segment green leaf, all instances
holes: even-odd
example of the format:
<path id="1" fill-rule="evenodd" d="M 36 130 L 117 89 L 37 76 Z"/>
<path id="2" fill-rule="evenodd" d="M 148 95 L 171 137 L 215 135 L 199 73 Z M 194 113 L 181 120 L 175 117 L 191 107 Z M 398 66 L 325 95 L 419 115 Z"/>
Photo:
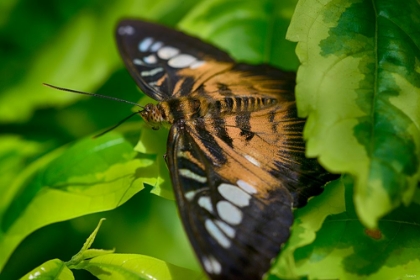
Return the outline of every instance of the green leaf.
<path id="1" fill-rule="evenodd" d="M 64 262 L 58 259 L 54 259 L 46 262 L 31 271 L 21 278 L 21 280 L 31 280 L 35 279 L 44 280 L 48 279 L 63 280 L 71 280 L 75 279 L 71 271 L 64 263 Z"/>
<path id="2" fill-rule="evenodd" d="M 109 254 L 107 255 L 99 256 L 85 262 L 78 268 L 87 270 L 97 277 L 102 280 L 113 279 L 111 280 L 146 279 L 174 279 L 172 280 L 180 279 L 207 279 L 202 272 L 197 272 L 170 264 L 161 260 L 147 256 L 131 254 Z"/>
<path id="3" fill-rule="evenodd" d="M 287 35 L 290 40 L 298 42 L 296 52 L 302 64 L 298 71 L 296 93 L 300 117 L 308 117 L 304 134 L 307 141 L 307 156 L 318 157 L 325 167 L 335 172 L 348 173 L 354 176 L 355 188 L 354 198 L 358 215 L 367 227 L 376 227 L 378 219 L 403 203 L 407 206 L 413 195 L 419 176 L 420 136 L 419 96 L 420 92 L 420 6 L 417 0 L 406 0 L 402 6 L 399 2 L 389 0 L 375 1 L 351 1 L 347 0 L 333 1 L 304 0 L 299 2 Z"/>
<path id="4" fill-rule="evenodd" d="M 84 269 L 101 279 L 190 279 L 205 279 L 204 274 L 180 267 L 149 256 L 130 254 L 113 254 L 114 250 L 90 249 L 102 223 L 105 219 L 101 219 L 93 232 L 89 236 L 79 252 L 71 258 L 71 260 L 65 263 L 60 260 L 56 259 L 47 262 L 38 267 L 23 277 L 23 279 L 74 279 L 70 269 Z"/>
<path id="5" fill-rule="evenodd" d="M 140 139 L 135 148 L 136 151 L 140 153 L 150 154 L 154 155 L 155 159 L 154 165 L 158 168 L 158 175 L 156 183 L 153 186 L 152 193 L 160 196 L 170 200 L 174 200 L 174 196 L 170 177 L 168 168 L 164 159 L 166 151 L 168 134 L 168 130 L 164 128 L 157 130 L 148 129 L 146 126 L 141 132 Z M 146 104 L 144 101 L 142 104 Z"/>
<path id="6" fill-rule="evenodd" d="M 92 249 L 90 249 L 94 241 L 102 223 L 102 222 L 106 219 L 102 218 L 95 229 L 87 239 L 78 253 L 72 257 L 70 261 L 66 262 L 66 264 L 70 269 L 75 268 L 76 268 L 82 263 L 86 260 L 96 257 L 109 254 L 112 254 L 115 250 Z"/>
<path id="7" fill-rule="evenodd" d="M 0 135 L 0 163 L 1 161 L 0 170 L 0 186 L 10 186 L 16 177 L 25 167 L 27 162 L 32 160 L 43 153 L 49 145 L 23 139 L 20 135 Z M 13 194 L 12 188 L 8 187 L 2 187 L 0 190 L 0 205 L 5 205 L 9 203 Z"/>
<path id="8" fill-rule="evenodd" d="M 278 1 L 272 0 L 254 1 L 252 0 L 240 1 L 208 0 L 202 2 L 198 5 L 179 23 L 179 27 L 187 32 L 203 38 L 224 49 L 229 50 L 229 53 L 236 59 L 253 63 L 268 63 L 286 69 L 296 69 L 298 62 L 295 56 L 291 55 L 296 45 L 285 40 L 285 34 L 297 0 Z"/>
<path id="9" fill-rule="evenodd" d="M 367 277 L 371 279 L 398 279 L 402 277 L 410 278 L 410 275 L 417 275 L 420 262 L 420 241 L 417 236 L 420 229 L 420 218 L 412 213 L 420 212 L 420 204 L 414 203 L 407 207 L 401 206 L 378 221 L 378 229 L 370 230 L 364 227 L 358 219 L 355 210 L 352 197 L 353 191 L 352 182 L 347 176 L 344 180 L 346 189 L 345 197 L 331 197 L 335 200 L 333 205 L 325 203 L 318 209 L 316 204 L 308 204 L 309 209 L 303 210 L 308 213 L 321 211 L 332 206 L 331 210 L 339 210 L 334 204 L 343 203 L 345 198 L 346 210 L 340 213 L 333 211 L 323 220 L 322 227 L 309 227 L 307 223 L 312 221 L 300 221 L 306 216 L 299 216 L 303 212 L 297 213 L 297 228 L 294 224 L 294 230 L 291 238 L 285 250 L 287 255 L 280 258 L 287 266 L 280 267 L 273 271 L 277 276 L 287 278 L 301 277 L 309 274 L 311 279 L 351 279 Z M 306 238 L 308 242 L 302 242 L 295 247 L 294 242 L 299 237 L 302 241 Z M 306 229 L 310 228 L 311 240 L 302 228 L 303 225 Z M 316 238 L 312 239 L 312 235 L 316 230 Z M 314 219 L 317 226 L 320 219 Z M 290 244 L 294 245 L 290 253 Z"/>
<path id="10" fill-rule="evenodd" d="M 158 177 L 157 168 L 150 157 L 136 154 L 133 150 L 133 145 L 118 133 L 113 132 L 96 139 L 84 139 L 66 150 L 60 149 L 36 161 L 25 169 L 11 187 L 9 193 L 10 201 L 6 203 L 0 217 L 1 226 L 0 239 L 0 246 L 2 250 L 0 256 L 0 267 L 3 266 L 10 254 L 21 240 L 36 229 L 54 222 L 61 221 L 87 214 L 112 209 L 122 204 L 143 188 L 144 183 L 154 185 Z"/>
<path id="11" fill-rule="evenodd" d="M 292 228 L 291 235 L 285 246 L 284 246 L 278 259 L 271 269 L 270 274 L 279 275 L 284 278 L 294 278 L 298 277 L 300 271 L 296 267 L 294 252 L 298 249 L 312 243 L 315 239 L 319 230 L 322 226 L 326 218 L 331 215 L 341 213 L 345 211 L 344 196 L 344 186 L 340 180 L 336 180 L 327 184 L 324 188 L 324 192 L 320 195 L 311 199 L 305 207 L 297 209 L 294 212 L 295 219 Z"/>

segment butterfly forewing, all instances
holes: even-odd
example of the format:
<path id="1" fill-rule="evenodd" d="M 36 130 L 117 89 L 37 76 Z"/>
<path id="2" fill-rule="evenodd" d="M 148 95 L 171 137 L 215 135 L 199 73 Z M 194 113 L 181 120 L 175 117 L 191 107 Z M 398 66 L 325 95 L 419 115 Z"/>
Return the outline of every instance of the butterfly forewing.
<path id="1" fill-rule="evenodd" d="M 167 161 L 181 218 L 192 245 L 204 269 L 212 279 L 258 279 L 270 268 L 270 262 L 278 253 L 283 243 L 287 241 L 293 219 L 291 207 L 304 205 L 310 196 L 320 193 L 325 182 L 334 178 L 313 159 L 306 159 L 302 135 L 304 120 L 298 118 L 294 96 L 295 74 L 264 65 L 257 66 L 234 62 L 226 53 L 197 39 L 162 26 L 135 20 L 123 20 L 117 27 L 117 39 L 119 50 L 128 69 L 140 88 L 151 97 L 160 102 L 155 108 L 153 120 L 156 124 L 156 116 L 171 125 L 167 146 Z"/>
<path id="2" fill-rule="evenodd" d="M 204 43 L 198 39 L 160 25 L 136 20 L 122 20 L 117 27 L 116 37 L 119 50 L 128 70 L 142 90 L 151 97 L 159 101 L 166 100 L 172 97 L 177 97 L 185 95 L 196 89 L 199 85 L 213 75 L 224 71 L 233 66 L 233 61 L 227 53 L 209 44 Z"/>

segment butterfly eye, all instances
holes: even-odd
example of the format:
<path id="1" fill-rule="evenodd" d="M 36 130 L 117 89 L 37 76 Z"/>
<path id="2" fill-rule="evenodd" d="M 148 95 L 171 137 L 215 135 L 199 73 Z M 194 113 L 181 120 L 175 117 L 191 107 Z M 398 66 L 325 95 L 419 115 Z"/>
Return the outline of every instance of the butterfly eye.
<path id="1" fill-rule="evenodd" d="M 139 113 L 143 120 L 151 126 L 153 130 L 158 130 L 164 120 L 164 118 L 162 114 L 163 111 L 157 106 L 153 104 L 147 104 L 142 111 L 139 112 Z"/>

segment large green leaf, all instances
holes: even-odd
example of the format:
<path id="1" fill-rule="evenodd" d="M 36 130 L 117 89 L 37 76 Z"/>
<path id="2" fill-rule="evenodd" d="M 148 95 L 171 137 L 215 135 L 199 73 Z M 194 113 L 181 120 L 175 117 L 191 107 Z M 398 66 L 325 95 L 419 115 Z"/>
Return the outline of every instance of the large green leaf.
<path id="1" fill-rule="evenodd" d="M 154 186 L 158 177 L 157 168 L 150 157 L 138 155 L 133 151 L 133 145 L 121 135 L 116 133 L 110 133 L 97 139 L 87 138 L 66 149 L 60 149 L 36 161 L 21 172 L 15 182 L 9 186 L 8 195 L 9 200 L 4 202 L 0 218 L 1 231 L 0 236 L 0 268 L 4 265 L 8 257 L 21 240 L 34 230 L 51 223 L 117 207 L 143 188 L 144 182 Z"/>
<path id="2" fill-rule="evenodd" d="M 330 0 L 321 1 L 311 0 L 301 0 L 298 5 L 288 32 L 288 38 L 299 43 L 296 51 L 302 64 L 298 71 L 296 91 L 299 113 L 303 117 L 308 117 L 304 135 L 307 140 L 307 156 L 317 157 L 329 169 L 337 172 L 353 174 L 355 183 L 354 198 L 358 215 L 367 226 L 376 227 L 377 219 L 403 203 L 408 206 L 414 192 L 419 176 L 420 134 L 420 116 L 419 112 L 420 76 L 419 64 L 420 58 L 420 3 L 415 0 L 406 0 L 402 6 L 399 1 L 385 0 L 368 1 Z"/>
<path id="3" fill-rule="evenodd" d="M 295 210 L 294 213 L 295 220 L 292 228 L 292 232 L 291 236 L 282 250 L 279 258 L 271 270 L 271 274 L 280 275 L 285 278 L 290 277 L 296 277 L 300 274 L 296 267 L 295 260 L 295 251 L 300 248 L 312 243 L 317 236 L 317 233 L 328 216 L 344 212 L 345 211 L 344 196 L 344 186 L 340 180 L 336 180 L 326 185 L 324 193 L 322 195 L 312 198 L 305 207 Z"/>
<path id="4" fill-rule="evenodd" d="M 353 188 L 351 180 L 347 177 L 344 181 L 346 182 L 346 195 L 331 196 L 333 204 L 327 200 L 321 205 L 309 203 L 308 208 L 297 211 L 296 216 L 297 222 L 294 226 L 294 230 L 289 243 L 280 259 L 284 266 L 275 266 L 273 273 L 278 276 L 285 278 L 293 278 L 307 276 L 311 279 L 393 279 L 410 278 L 418 274 L 420 262 L 420 240 L 418 236 L 420 229 L 420 217 L 412 214 L 420 212 L 420 204 L 414 203 L 407 207 L 402 205 L 391 213 L 380 219 L 376 230 L 370 230 L 364 227 L 357 217 L 353 202 Z M 307 242 L 301 242 L 290 249 L 290 243 L 297 238 Z M 331 193 L 340 194 L 339 189 L 343 190 L 343 186 L 330 186 L 334 189 Z M 333 205 L 338 203 L 347 205 L 345 211 L 339 212 L 340 208 Z M 330 213 L 326 219 L 324 215 L 329 208 Z M 415 194 L 420 197 L 420 191 Z M 325 218 L 321 220 L 316 216 Z M 320 220 L 322 226 L 318 227 Z"/>

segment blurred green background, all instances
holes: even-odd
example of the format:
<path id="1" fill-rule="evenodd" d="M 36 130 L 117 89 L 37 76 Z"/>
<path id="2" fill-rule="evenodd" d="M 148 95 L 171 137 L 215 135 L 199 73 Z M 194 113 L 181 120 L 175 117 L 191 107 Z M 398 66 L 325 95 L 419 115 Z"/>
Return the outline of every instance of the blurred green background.
<path id="1" fill-rule="evenodd" d="M 2 229 L 6 228 L 4 214 L 19 191 L 10 194 L 10 189 L 33 162 L 60 147 L 66 148 L 68 144 L 96 134 L 113 125 L 131 113 L 132 108 L 123 104 L 61 92 L 42 86 L 44 82 L 59 86 L 117 97 L 135 102 L 139 101 L 142 95 L 125 69 L 118 54 L 114 38 L 114 30 L 119 18 L 132 17 L 152 20 L 193 33 L 229 51 L 236 59 L 256 63 L 267 62 L 286 69 L 296 69 L 298 63 L 294 53 L 294 44 L 285 42 L 284 35 L 295 5 L 296 0 L 278 1 L 218 1 L 130 0 L 110 1 L 104 0 L 42 1 L 18 0 L 1 0 L 0 8 L 0 198 L 0 222 Z M 49 225 L 35 231 L 22 242 L 11 256 L 0 275 L 0 279 L 16 279 L 47 260 L 57 258 L 66 261 L 77 252 L 102 217 L 107 218 L 100 230 L 93 247 L 107 249 L 116 248 L 117 253 L 134 253 L 150 255 L 177 265 L 200 271 L 180 223 L 174 201 L 151 194 L 152 187 L 148 186 L 122 206 L 112 211 L 93 214 Z M 163 131 L 153 137 L 159 137 L 160 157 L 163 152 L 167 132 Z M 88 272 L 76 272 L 76 279 L 94 279 Z M 132 118 L 125 126 L 141 126 L 140 118 Z M 131 134 L 133 145 L 138 140 L 141 132 Z"/>

